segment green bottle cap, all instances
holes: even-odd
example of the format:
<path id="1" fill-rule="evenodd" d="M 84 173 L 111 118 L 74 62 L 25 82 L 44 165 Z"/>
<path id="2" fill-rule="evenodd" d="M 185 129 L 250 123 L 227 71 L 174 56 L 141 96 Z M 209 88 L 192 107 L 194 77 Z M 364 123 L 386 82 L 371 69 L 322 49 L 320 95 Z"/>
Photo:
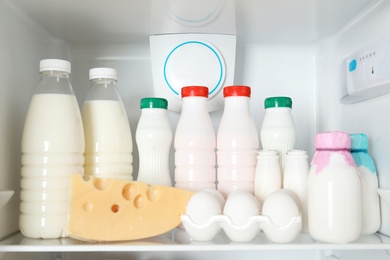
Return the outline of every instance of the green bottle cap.
<path id="1" fill-rule="evenodd" d="M 164 98 L 148 97 L 149 98 L 145 98 L 141 99 L 140 103 L 140 107 L 141 109 L 148 108 L 158 108 L 167 109 L 168 103 L 169 102 L 165 99 Z"/>
<path id="2" fill-rule="evenodd" d="M 292 108 L 292 102 L 291 98 L 287 97 L 268 97 L 270 98 L 266 98 L 264 103 L 265 109 L 269 108 L 280 107 L 287 107 Z"/>

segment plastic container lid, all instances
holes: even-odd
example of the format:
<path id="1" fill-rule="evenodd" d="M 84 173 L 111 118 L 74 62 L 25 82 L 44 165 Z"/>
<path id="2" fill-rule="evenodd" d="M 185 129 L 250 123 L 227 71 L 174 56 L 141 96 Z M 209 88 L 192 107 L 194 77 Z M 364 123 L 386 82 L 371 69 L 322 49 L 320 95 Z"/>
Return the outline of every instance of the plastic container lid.
<path id="1" fill-rule="evenodd" d="M 264 102 L 265 109 L 269 108 L 280 107 L 287 107 L 292 108 L 292 101 L 290 97 L 268 97 L 270 98 L 266 98 Z"/>
<path id="2" fill-rule="evenodd" d="M 351 142 L 351 150 L 368 150 L 368 139 L 366 135 L 366 134 L 361 133 L 359 134 L 350 134 Z"/>
<path id="3" fill-rule="evenodd" d="M 70 74 L 71 70 L 71 64 L 69 61 L 58 59 L 45 59 L 40 61 L 40 72 L 47 71 L 59 71 L 66 72 Z"/>
<path id="4" fill-rule="evenodd" d="M 248 86 L 226 86 L 223 90 L 223 94 L 226 99 L 226 97 L 235 96 L 241 96 L 250 97 L 251 93 L 251 88 Z"/>
<path id="5" fill-rule="evenodd" d="M 202 86 L 186 86 L 181 89 L 181 92 L 182 98 L 190 96 L 195 96 L 204 97 L 208 98 L 208 87 Z"/>
<path id="6" fill-rule="evenodd" d="M 117 72 L 115 69 L 111 68 L 94 68 L 89 70 L 89 80 L 101 78 L 106 79 L 112 79 L 117 80 Z"/>
<path id="7" fill-rule="evenodd" d="M 168 101 L 166 99 L 162 98 L 148 97 L 149 98 L 145 98 L 141 99 L 140 103 L 140 107 L 141 109 L 150 108 L 156 108 L 167 109 L 168 105 Z"/>
<path id="8" fill-rule="evenodd" d="M 339 131 L 332 131 L 334 132 L 329 132 L 317 133 L 315 137 L 315 147 L 318 149 L 328 149 L 330 148 L 335 150 L 339 149 L 343 150 L 344 149 L 350 149 L 351 145 L 351 142 L 350 135 L 347 133 Z"/>

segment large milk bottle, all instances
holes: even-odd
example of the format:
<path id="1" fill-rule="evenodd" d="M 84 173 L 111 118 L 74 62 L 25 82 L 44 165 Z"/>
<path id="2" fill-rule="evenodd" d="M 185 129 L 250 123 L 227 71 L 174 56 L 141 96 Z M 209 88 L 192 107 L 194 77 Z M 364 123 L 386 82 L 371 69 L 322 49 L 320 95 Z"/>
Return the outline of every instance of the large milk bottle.
<path id="1" fill-rule="evenodd" d="M 149 184 L 155 184 L 168 186 L 172 186 L 169 168 L 169 156 L 172 139 L 172 131 L 167 114 L 167 109 L 168 103 L 166 99 L 162 98 L 143 98 L 140 102 L 141 114 L 136 131 L 136 139 L 139 155 L 139 169 L 137 181 L 145 182 Z"/>
<path id="2" fill-rule="evenodd" d="M 360 174 L 362 198 L 362 234 L 372 234 L 376 232 L 379 228 L 381 223 L 380 214 L 380 205 L 378 191 L 378 181 L 376 168 L 374 163 L 372 159 L 368 153 L 368 137 L 364 134 L 350 134 L 351 140 L 351 153 L 353 157 L 357 167 Z"/>
<path id="3" fill-rule="evenodd" d="M 36 88 L 29 107 L 25 122 L 22 141 L 21 197 L 19 227 L 24 236 L 34 238 L 53 238 L 64 237 L 69 206 L 70 174 L 83 174 L 83 160 L 84 143 L 83 126 L 77 101 L 69 81 L 70 65 L 69 61 L 48 59 L 40 61 L 41 80 Z"/>
<path id="4" fill-rule="evenodd" d="M 82 116 L 85 134 L 85 174 L 97 177 L 106 178 L 117 178 L 131 180 L 133 171 L 132 163 L 133 159 L 132 154 L 133 145 L 130 126 L 128 120 L 127 114 L 116 86 L 117 78 L 117 73 L 115 69 L 109 68 L 94 68 L 89 71 L 89 76 L 91 85 L 84 102 L 82 110 Z"/>
<path id="5" fill-rule="evenodd" d="M 182 111 L 177 126 L 174 140 L 175 154 L 175 186 L 181 188 L 195 191 L 209 188 L 216 189 L 215 155 L 216 139 L 212 122 L 207 109 L 208 92 L 208 88 L 203 86 L 190 86 L 181 88 L 182 100 Z"/>
<path id="6" fill-rule="evenodd" d="M 327 132 L 323 133 L 318 133 L 315 138 L 316 151 L 311 162 L 311 165 L 308 176 L 308 207 L 309 233 L 315 239 L 323 242 L 332 243 L 346 243 L 354 241 L 360 236 L 361 230 L 361 191 L 359 175 L 355 163 L 349 150 L 351 145 L 350 137 L 348 133 L 340 132 Z"/>
<path id="7" fill-rule="evenodd" d="M 253 117 L 251 115 L 249 108 L 249 101 L 252 89 L 248 86 L 228 86 L 223 89 L 225 101 L 224 111 L 219 126 L 217 136 L 217 179 L 218 183 L 217 188 L 226 198 L 229 193 L 234 190 L 246 190 L 254 195 L 254 183 L 257 160 L 257 155 L 259 147 L 259 139 L 258 134 Z"/>
<path id="8" fill-rule="evenodd" d="M 279 157 L 282 174 L 284 169 L 286 152 L 293 149 L 295 145 L 296 138 L 296 134 L 294 124 L 291 113 L 292 103 L 291 98 L 287 97 L 270 97 L 265 99 L 264 103 L 265 111 L 265 115 L 260 132 L 260 137 L 263 150 L 274 150 L 278 151 L 280 158 Z"/>

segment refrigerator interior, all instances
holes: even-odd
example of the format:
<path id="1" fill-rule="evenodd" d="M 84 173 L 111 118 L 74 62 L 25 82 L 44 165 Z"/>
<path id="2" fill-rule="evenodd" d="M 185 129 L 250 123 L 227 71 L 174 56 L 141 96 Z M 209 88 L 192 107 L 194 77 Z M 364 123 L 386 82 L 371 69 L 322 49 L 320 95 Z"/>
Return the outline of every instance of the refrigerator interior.
<path id="1" fill-rule="evenodd" d="M 157 258 L 175 258 L 192 259 L 203 257 L 218 259 L 235 259 L 244 255 L 248 259 L 256 259 L 261 255 L 269 259 L 296 257 L 303 259 L 366 259 L 371 256 L 380 259 L 390 259 L 390 238 L 379 234 L 362 238 L 355 243 L 344 245 L 324 244 L 313 242 L 306 236 L 300 237 L 296 243 L 279 245 L 266 242 L 261 236 L 250 244 L 238 244 L 226 242 L 222 236 L 208 245 L 187 242 L 176 237 L 180 231 L 146 241 L 98 245 L 84 244 L 68 239 L 49 241 L 30 241 L 18 234 L 19 197 L 20 189 L 20 143 L 25 117 L 34 88 L 39 80 L 38 66 L 41 59 L 56 58 L 69 60 L 72 65 L 71 81 L 80 106 L 89 88 L 88 69 L 95 67 L 111 67 L 118 70 L 118 87 L 128 115 L 133 137 L 134 177 L 137 173 L 138 159 L 135 132 L 140 114 L 139 103 L 141 98 L 154 95 L 153 80 L 149 40 L 150 35 L 182 33 L 204 33 L 236 35 L 236 59 L 234 75 L 234 84 L 250 85 L 252 89 L 250 108 L 259 132 L 264 114 L 263 102 L 266 97 L 281 95 L 290 96 L 293 101 L 292 113 L 297 133 L 296 149 L 308 150 L 310 159 L 314 152 L 313 140 L 316 132 L 338 130 L 353 133 L 366 133 L 369 138 L 369 151 L 377 166 L 381 188 L 390 190 L 390 160 L 386 159 L 390 151 L 390 123 L 385 112 L 390 110 L 390 95 L 384 95 L 354 104 L 341 104 L 339 91 L 342 86 L 344 59 L 359 49 L 383 39 L 390 37 L 390 2 L 386 0 L 299 0 L 295 1 L 281 0 L 236 0 L 196 1 L 203 11 L 209 6 L 221 5 L 217 13 L 206 25 L 188 26 L 172 18 L 167 7 L 176 5 L 178 0 L 150 0 L 146 1 L 128 0 L 107 1 L 103 0 L 68 1 L 34 0 L 0 0 L 0 73 L 2 81 L 0 88 L 0 164 L 2 168 L 0 175 L 0 190 L 14 190 L 15 194 L 7 205 L 0 210 L 0 259 L 60 259 Z M 223 111 L 221 107 L 210 113 L 216 131 Z M 169 111 L 170 126 L 175 129 L 179 116 L 177 112 Z M 171 153 L 171 173 L 173 176 L 173 147 Z M 384 202 L 381 207 L 389 207 Z"/>

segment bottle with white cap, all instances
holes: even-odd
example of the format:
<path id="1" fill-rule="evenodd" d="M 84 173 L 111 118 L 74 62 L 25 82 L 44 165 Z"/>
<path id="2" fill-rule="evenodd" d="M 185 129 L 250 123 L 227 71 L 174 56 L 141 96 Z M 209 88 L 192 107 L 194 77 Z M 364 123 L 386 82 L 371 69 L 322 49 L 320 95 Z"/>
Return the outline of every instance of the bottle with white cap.
<path id="1" fill-rule="evenodd" d="M 140 100 L 141 114 L 136 131 L 136 139 L 139 155 L 139 169 L 137 179 L 137 181 L 145 182 L 149 184 L 155 184 L 167 186 L 172 186 L 169 168 L 169 154 L 172 141 L 172 130 L 168 119 L 167 112 L 168 101 L 164 98 L 148 97 Z"/>
<path id="2" fill-rule="evenodd" d="M 215 158 L 216 138 L 212 122 L 207 108 L 208 94 L 208 88 L 204 86 L 189 86 L 181 88 L 182 102 L 182 111 L 177 126 L 174 140 L 175 154 L 175 186 L 181 188 L 196 191 L 209 188 L 216 189 Z"/>
<path id="3" fill-rule="evenodd" d="M 79 107 L 69 79 L 71 65 L 67 60 L 47 59 L 40 62 L 41 79 L 32 97 L 25 121 L 22 140 L 21 196 L 19 226 L 21 231 L 24 236 L 32 238 L 57 238 L 66 236 L 65 231 L 69 206 L 70 174 L 83 174 L 83 164 L 84 140 L 83 127 Z"/>
<path id="4" fill-rule="evenodd" d="M 85 163 L 84 167 L 86 175 L 104 178 L 117 178 L 129 180 L 133 179 L 132 175 L 133 171 L 132 163 L 133 159 L 132 154 L 133 145 L 130 127 L 126 111 L 116 86 L 117 80 L 117 73 L 115 69 L 109 68 L 94 68 L 89 71 L 89 76 L 91 85 L 84 102 L 82 110 L 82 117 L 84 126 L 85 140 Z"/>

